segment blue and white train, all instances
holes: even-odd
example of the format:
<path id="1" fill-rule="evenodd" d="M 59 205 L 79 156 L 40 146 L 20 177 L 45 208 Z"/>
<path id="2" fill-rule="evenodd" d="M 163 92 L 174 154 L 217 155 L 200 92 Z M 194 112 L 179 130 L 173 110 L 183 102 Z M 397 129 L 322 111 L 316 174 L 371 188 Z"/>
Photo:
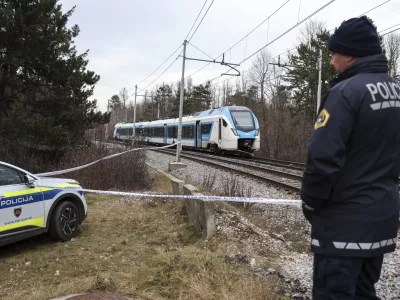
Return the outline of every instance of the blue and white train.
<path id="1" fill-rule="evenodd" d="M 260 132 L 258 120 L 251 110 L 246 107 L 238 106 L 228 106 L 196 113 L 188 117 L 182 117 L 182 148 L 189 148 L 206 150 L 217 153 L 234 153 L 245 154 L 252 153 L 259 150 L 260 146 Z M 158 145 L 165 145 L 177 143 L 177 139 L 179 119 L 165 119 L 153 121 L 136 123 L 136 139 L 144 143 Z M 132 139 L 133 131 L 133 123 L 119 123 L 115 125 L 114 135 L 114 139 L 119 140 L 128 140 Z"/>

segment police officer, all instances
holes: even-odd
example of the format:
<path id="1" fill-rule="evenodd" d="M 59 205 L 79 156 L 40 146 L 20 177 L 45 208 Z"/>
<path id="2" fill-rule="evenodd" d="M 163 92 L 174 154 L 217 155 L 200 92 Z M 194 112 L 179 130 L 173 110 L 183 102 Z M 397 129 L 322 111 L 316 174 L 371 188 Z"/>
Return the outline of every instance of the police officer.
<path id="1" fill-rule="evenodd" d="M 380 39 L 374 26 L 366 16 L 344 21 L 331 37 L 328 47 L 332 55 L 331 64 L 339 75 L 332 83 L 331 89 L 322 104 L 311 137 L 307 143 L 308 155 L 301 191 L 304 215 L 311 224 L 311 249 L 314 254 L 313 283 L 313 300 L 379 299 L 373 286 L 379 280 L 384 254 L 395 251 L 397 240 L 397 227 L 399 220 L 400 126 L 400 86 L 388 74 L 388 62 L 382 51 Z"/>

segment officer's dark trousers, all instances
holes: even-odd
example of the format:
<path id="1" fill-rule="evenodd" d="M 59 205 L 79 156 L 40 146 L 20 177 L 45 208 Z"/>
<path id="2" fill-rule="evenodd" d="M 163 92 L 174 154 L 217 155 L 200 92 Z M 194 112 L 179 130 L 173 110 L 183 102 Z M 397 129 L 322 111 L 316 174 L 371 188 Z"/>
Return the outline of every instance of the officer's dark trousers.
<path id="1" fill-rule="evenodd" d="M 379 279 L 384 255 L 370 258 L 344 257 L 340 257 L 324 256 L 316 253 L 314 256 L 313 281 L 313 300 L 350 300 L 379 299 L 376 295 L 374 285 Z"/>

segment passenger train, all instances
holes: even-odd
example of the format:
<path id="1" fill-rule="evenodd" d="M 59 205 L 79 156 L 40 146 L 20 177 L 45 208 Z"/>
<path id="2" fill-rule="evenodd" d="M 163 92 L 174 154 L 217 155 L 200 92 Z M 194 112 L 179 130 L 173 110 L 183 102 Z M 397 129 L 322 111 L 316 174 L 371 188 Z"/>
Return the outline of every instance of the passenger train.
<path id="1" fill-rule="evenodd" d="M 198 112 L 190 116 L 182 118 L 182 147 L 186 148 L 206 150 L 217 153 L 226 153 L 249 154 L 259 150 L 260 146 L 260 132 L 258 120 L 252 111 L 246 107 L 238 106 L 228 106 L 215 109 L 210 109 L 202 112 Z M 164 145 L 175 144 L 177 141 L 179 118 L 175 119 L 167 119 L 145 122 L 140 122 L 136 123 L 136 139 L 140 142 L 156 145 Z M 119 123 L 115 125 L 114 135 L 114 139 L 119 140 L 131 140 L 133 133 L 133 123 Z"/>

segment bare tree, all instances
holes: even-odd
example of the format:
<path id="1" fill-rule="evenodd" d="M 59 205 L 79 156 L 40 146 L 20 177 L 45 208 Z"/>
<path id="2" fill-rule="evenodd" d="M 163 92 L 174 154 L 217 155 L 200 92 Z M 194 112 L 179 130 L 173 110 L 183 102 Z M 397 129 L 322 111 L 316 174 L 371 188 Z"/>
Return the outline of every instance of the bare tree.
<path id="1" fill-rule="evenodd" d="M 250 79 L 255 86 L 259 87 L 260 91 L 261 102 L 265 103 L 265 90 L 270 78 L 271 74 L 271 69 L 270 62 L 272 61 L 271 54 L 266 50 L 262 50 L 257 56 L 253 63 L 252 68 L 249 74 Z"/>
<path id="2" fill-rule="evenodd" d="M 243 71 L 241 74 L 240 78 L 241 78 L 242 87 L 242 91 L 245 92 L 247 91 L 249 83 L 249 75 L 247 73 L 243 73 L 247 71 Z"/>
<path id="3" fill-rule="evenodd" d="M 125 87 L 121 89 L 119 93 L 120 99 L 123 105 L 123 111 L 125 111 L 125 122 L 128 122 L 128 111 L 126 107 L 126 103 L 129 97 L 128 91 Z"/>
<path id="4" fill-rule="evenodd" d="M 119 96 L 123 105 L 123 109 L 127 108 L 126 107 L 126 101 L 127 101 L 129 97 L 128 91 L 125 87 L 121 89 L 119 93 Z"/>
<path id="5" fill-rule="evenodd" d="M 390 75 L 394 77 L 398 80 L 400 80 L 399 76 L 400 60 L 400 35 L 392 33 L 384 37 L 384 43 L 385 53 L 388 60 L 389 72 Z"/>
<path id="6" fill-rule="evenodd" d="M 320 33 L 326 28 L 326 24 L 324 22 L 314 19 L 315 20 L 312 19 L 305 23 L 305 24 L 300 31 L 298 38 L 299 43 L 308 44 L 306 45 L 310 44 L 311 40 L 316 37 L 316 35 Z"/>

